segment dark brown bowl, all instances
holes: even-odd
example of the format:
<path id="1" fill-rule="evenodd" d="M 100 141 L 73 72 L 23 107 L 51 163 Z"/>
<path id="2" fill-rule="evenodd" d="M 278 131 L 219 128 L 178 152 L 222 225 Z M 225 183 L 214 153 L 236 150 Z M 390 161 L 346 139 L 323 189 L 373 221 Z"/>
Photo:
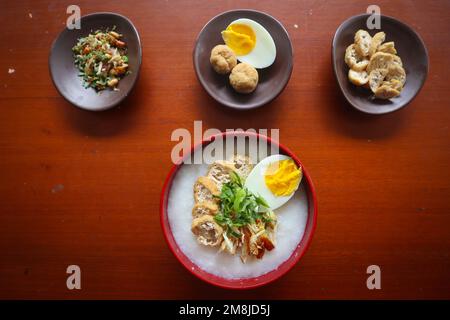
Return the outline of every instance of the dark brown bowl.
<path id="1" fill-rule="evenodd" d="M 367 30 L 366 21 L 369 15 L 364 14 L 362 15 L 354 16 L 343 22 L 336 31 L 332 44 L 332 61 L 335 75 L 340 88 L 347 101 L 355 108 L 363 112 L 371 114 L 383 114 L 395 111 L 407 105 L 418 93 L 424 84 L 428 71 L 428 54 L 425 46 L 419 35 L 410 27 L 394 18 L 386 16 L 381 16 L 381 30 Z M 407 75 L 405 86 L 399 96 L 389 100 L 373 99 L 371 91 L 362 87 L 358 87 L 349 82 L 348 77 L 348 68 L 344 60 L 345 51 L 347 47 L 354 42 L 354 34 L 360 29 L 366 29 L 372 36 L 379 31 L 384 31 L 386 34 L 386 42 L 390 41 L 394 41 L 398 54 L 401 58 Z"/>
<path id="2" fill-rule="evenodd" d="M 73 104 L 80 108 L 88 110 L 97 111 L 105 110 L 114 107 L 127 97 L 135 84 L 138 77 L 142 58 L 142 53 L 139 35 L 135 27 L 130 20 L 123 16 L 118 14 L 105 12 L 86 15 L 81 18 L 81 29 L 76 29 L 70 30 L 66 28 L 62 31 L 53 43 L 50 53 L 49 62 L 50 72 L 54 85 L 63 97 Z M 114 25 L 123 36 L 123 40 L 127 42 L 130 74 L 125 76 L 119 83 L 118 87 L 119 91 L 115 91 L 108 89 L 98 92 L 91 88 L 84 88 L 82 78 L 78 75 L 79 72 L 74 63 L 72 48 L 80 37 L 86 36 L 90 33 L 98 29 L 112 28 Z"/>
<path id="3" fill-rule="evenodd" d="M 193 54 L 193 59 L 195 71 L 200 82 L 209 95 L 221 104 L 238 109 L 249 109 L 259 107 L 270 102 L 274 99 L 283 91 L 289 80 L 292 72 L 293 64 L 293 54 L 292 45 L 288 33 L 281 23 L 273 17 L 262 12 L 251 10 L 231 10 L 223 13 L 215 17 L 204 26 L 199 35 L 196 42 Z M 274 64 L 267 68 L 263 69 L 258 69 L 259 77 L 259 83 L 255 91 L 249 94 L 239 94 L 230 86 L 228 75 L 220 75 L 215 72 L 211 66 L 209 60 L 211 51 L 214 46 L 224 43 L 221 34 L 231 22 L 240 18 L 246 18 L 251 19 L 261 24 L 270 34 L 275 42 L 277 54 Z"/>

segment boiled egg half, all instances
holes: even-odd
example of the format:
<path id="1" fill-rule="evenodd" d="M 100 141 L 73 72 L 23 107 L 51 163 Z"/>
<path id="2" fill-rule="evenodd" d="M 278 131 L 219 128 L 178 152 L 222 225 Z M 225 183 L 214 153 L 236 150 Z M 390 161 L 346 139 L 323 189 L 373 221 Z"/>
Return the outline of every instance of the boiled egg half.
<path id="1" fill-rule="evenodd" d="M 293 159 L 285 155 L 278 154 L 267 157 L 260 161 L 253 169 L 250 173 L 245 182 L 245 187 L 255 194 L 262 196 L 268 204 L 270 209 L 274 210 L 280 207 L 290 199 L 298 188 L 302 178 L 302 171 L 300 167 L 298 167 Z"/>
<path id="2" fill-rule="evenodd" d="M 260 69 L 268 67 L 274 63 L 276 56 L 276 46 L 269 32 L 259 23 L 247 18 L 244 18 L 233 21 L 222 33 L 222 37 L 225 43 L 236 54 L 238 61 L 250 64 L 255 68 Z"/>

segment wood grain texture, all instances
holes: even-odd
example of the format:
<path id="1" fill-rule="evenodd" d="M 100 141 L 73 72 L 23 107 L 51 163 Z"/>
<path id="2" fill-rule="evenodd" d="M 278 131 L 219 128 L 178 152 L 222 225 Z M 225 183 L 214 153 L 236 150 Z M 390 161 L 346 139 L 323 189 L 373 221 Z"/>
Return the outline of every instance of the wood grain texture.
<path id="1" fill-rule="evenodd" d="M 424 39 L 430 55 L 430 71 L 424 89 L 408 107 L 390 115 L 368 116 L 351 109 L 340 94 L 331 68 L 331 39 L 338 25 L 350 16 L 364 12 L 373 1 L 194 1 L 77 1 L 84 14 L 100 11 L 118 12 L 130 18 L 139 30 L 143 45 L 143 61 L 140 78 L 132 95 L 120 107 L 101 113 L 90 113 L 71 106 L 56 91 L 49 76 L 47 60 L 51 43 L 64 26 L 68 1 L 2 1 L 0 44 L 0 298 L 61 298 L 65 299 L 116 298 L 272 298 L 276 299 L 345 298 L 450 298 L 450 94 L 448 58 L 450 54 L 450 1 L 377 1 L 384 14 L 394 16 L 412 26 Z M 175 143 L 170 141 L 171 130 L 182 127 L 193 130 L 193 120 L 202 120 L 205 128 L 280 128 L 281 141 L 300 157 L 310 172 L 318 193 L 319 208 L 318 225 L 311 247 L 296 267 L 283 278 L 263 288 L 240 292 L 219 289 L 202 282 L 185 270 L 171 254 L 163 238 L 159 222 L 159 198 L 163 182 L 171 166 L 170 153 Z M 293 75 L 284 93 L 268 106 L 249 112 L 238 112 L 221 107 L 207 95 L 197 81 L 192 64 L 192 52 L 195 39 L 202 26 L 214 15 L 233 8 L 252 8 L 268 12 L 285 24 L 293 42 L 295 57 Z M 65 269 L 70 264 L 78 264 L 82 270 L 82 290 L 67 291 Z M 382 267 L 382 290 L 370 291 L 366 288 L 366 267 L 372 263 Z"/>

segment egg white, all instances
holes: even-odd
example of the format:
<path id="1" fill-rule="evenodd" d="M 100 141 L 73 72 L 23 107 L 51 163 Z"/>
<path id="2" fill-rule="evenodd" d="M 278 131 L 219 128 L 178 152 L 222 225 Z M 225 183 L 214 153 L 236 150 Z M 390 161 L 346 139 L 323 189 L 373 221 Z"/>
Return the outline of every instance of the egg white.
<path id="1" fill-rule="evenodd" d="M 237 55 L 237 59 L 241 62 L 247 63 L 251 65 L 255 68 L 260 69 L 266 68 L 273 64 L 275 60 L 276 56 L 276 47 L 273 39 L 268 31 L 260 24 L 250 19 L 245 18 L 241 18 L 234 21 L 229 25 L 236 24 L 241 24 L 249 26 L 254 32 L 256 37 L 256 42 L 255 46 L 251 52 L 245 55 Z"/>
<path id="2" fill-rule="evenodd" d="M 285 155 L 277 154 L 265 158 L 258 163 L 252 170 L 247 178 L 245 182 L 245 187 L 253 193 L 261 196 L 265 199 L 268 204 L 270 209 L 274 210 L 280 207 L 293 197 L 295 192 L 287 196 L 278 196 L 274 195 L 266 185 L 265 180 L 265 174 L 269 165 L 272 163 L 283 160 L 292 159 Z M 294 189 L 297 190 L 298 186 Z"/>

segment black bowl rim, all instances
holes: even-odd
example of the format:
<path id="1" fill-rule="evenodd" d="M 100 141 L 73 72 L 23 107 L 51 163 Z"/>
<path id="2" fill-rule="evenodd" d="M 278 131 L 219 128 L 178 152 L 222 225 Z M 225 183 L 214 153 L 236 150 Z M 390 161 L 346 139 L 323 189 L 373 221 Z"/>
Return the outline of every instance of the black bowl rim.
<path id="1" fill-rule="evenodd" d="M 232 9 L 220 13 L 216 15 L 207 22 L 202 28 L 198 34 L 196 39 L 192 56 L 193 56 L 193 62 L 196 76 L 199 81 L 204 89 L 214 100 L 223 105 L 231 108 L 237 110 L 249 110 L 258 108 L 271 102 L 277 98 L 285 89 L 291 77 L 293 71 L 294 61 L 294 51 L 291 39 L 288 32 L 282 23 L 277 19 L 271 15 L 265 12 L 257 10 L 251 9 Z M 226 14 L 232 13 L 234 12 L 250 12 L 263 15 L 268 17 L 272 19 L 280 26 L 287 36 L 291 55 L 291 62 L 288 76 L 284 82 L 280 90 L 275 94 L 268 99 L 255 103 L 254 103 L 249 106 L 244 106 L 240 104 L 234 103 L 229 102 L 225 100 L 218 99 L 213 93 L 206 85 L 206 81 L 202 78 L 201 79 L 199 68 L 195 61 L 195 53 L 197 50 L 198 45 L 200 36 L 203 32 L 206 27 L 214 20 L 219 17 Z"/>
<path id="2" fill-rule="evenodd" d="M 97 112 L 107 110 L 112 108 L 118 105 L 130 94 L 134 87 L 139 77 L 142 60 L 142 47 L 139 33 L 137 29 L 130 19 L 125 16 L 118 13 L 110 12 L 96 12 L 85 15 L 80 18 L 80 21 L 85 18 L 95 16 L 104 15 L 115 16 L 120 18 L 126 21 L 130 25 L 137 37 L 138 51 L 138 67 L 136 71 L 136 76 L 129 89 L 126 93 L 122 95 L 115 101 L 111 103 L 100 109 L 92 109 L 75 101 L 70 100 L 65 94 L 63 94 L 59 87 L 59 84 L 56 83 L 53 75 L 54 71 L 51 64 L 52 56 L 56 44 L 62 35 L 66 31 L 66 27 L 62 30 L 54 40 L 51 46 L 48 61 L 49 69 L 51 78 L 53 83 L 55 87 L 59 93 L 65 100 L 79 108 L 84 110 Z"/>
<path id="3" fill-rule="evenodd" d="M 423 87 L 425 83 L 428 76 L 429 70 L 429 58 L 428 51 L 423 40 L 419 34 L 415 30 L 405 23 L 394 17 L 385 15 L 379 15 L 384 19 L 391 20 L 401 25 L 410 31 L 419 41 L 424 49 L 426 61 L 426 69 L 423 80 L 420 86 L 414 94 L 410 99 L 405 101 L 401 104 L 395 109 L 387 111 L 377 112 L 371 112 L 357 104 L 351 102 L 346 91 L 342 89 L 342 87 L 338 79 L 337 72 L 337 67 L 334 59 L 335 55 L 336 38 L 343 28 L 345 24 L 349 23 L 350 21 L 358 19 L 362 17 L 367 17 L 371 14 L 361 14 L 350 17 L 341 23 L 336 31 L 332 40 L 332 45 L 331 49 L 332 53 L 332 60 L 334 75 L 339 87 L 341 92 L 344 96 L 349 104 L 354 108 L 364 113 L 374 115 L 379 115 L 392 113 L 399 110 L 403 108 L 407 105 L 416 97 Z"/>

